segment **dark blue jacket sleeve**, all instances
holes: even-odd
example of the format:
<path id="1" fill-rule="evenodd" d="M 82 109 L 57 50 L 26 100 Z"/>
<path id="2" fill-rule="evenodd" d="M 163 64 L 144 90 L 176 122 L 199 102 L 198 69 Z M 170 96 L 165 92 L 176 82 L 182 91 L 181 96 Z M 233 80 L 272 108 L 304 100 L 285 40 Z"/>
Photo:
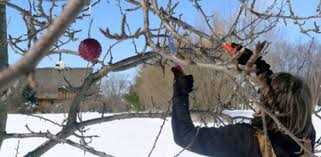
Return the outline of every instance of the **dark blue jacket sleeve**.
<path id="1" fill-rule="evenodd" d="M 209 156 L 226 157 L 231 157 L 235 156 L 240 157 L 260 157 L 259 149 L 254 130 L 251 126 L 247 124 L 243 124 L 229 125 L 224 127 L 216 128 L 213 127 L 209 128 L 203 128 L 195 127 L 192 122 L 189 110 L 189 104 L 188 95 L 173 96 L 172 117 L 172 127 L 175 143 L 193 152 L 200 154 Z"/>

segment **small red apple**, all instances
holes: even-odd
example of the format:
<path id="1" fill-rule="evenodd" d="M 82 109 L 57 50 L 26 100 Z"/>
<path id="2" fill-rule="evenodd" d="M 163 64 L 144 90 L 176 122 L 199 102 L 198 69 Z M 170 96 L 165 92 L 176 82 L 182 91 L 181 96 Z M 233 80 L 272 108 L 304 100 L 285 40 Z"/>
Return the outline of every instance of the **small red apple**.
<path id="1" fill-rule="evenodd" d="M 88 38 L 82 41 L 81 42 L 79 46 L 79 55 L 84 59 L 91 62 L 96 62 L 100 55 L 102 50 L 100 43 L 95 39 L 91 38 Z"/>

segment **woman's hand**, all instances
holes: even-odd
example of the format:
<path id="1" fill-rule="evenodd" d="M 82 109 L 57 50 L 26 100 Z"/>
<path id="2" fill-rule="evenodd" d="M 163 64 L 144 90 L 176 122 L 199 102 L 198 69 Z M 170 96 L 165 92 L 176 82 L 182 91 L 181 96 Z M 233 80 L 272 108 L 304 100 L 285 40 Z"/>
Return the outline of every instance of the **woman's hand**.
<path id="1" fill-rule="evenodd" d="M 186 95 L 192 91 L 193 89 L 193 81 L 194 83 L 193 76 L 191 75 L 185 75 L 183 70 L 181 66 L 177 65 L 176 66 L 171 68 L 172 73 L 173 71 L 174 77 L 174 95 Z"/>

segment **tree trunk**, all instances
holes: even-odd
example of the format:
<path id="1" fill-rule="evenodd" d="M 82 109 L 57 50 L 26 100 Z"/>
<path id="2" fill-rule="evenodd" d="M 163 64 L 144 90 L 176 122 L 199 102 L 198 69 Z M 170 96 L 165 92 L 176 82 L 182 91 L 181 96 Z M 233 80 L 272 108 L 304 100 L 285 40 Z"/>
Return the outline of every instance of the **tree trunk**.
<path id="1" fill-rule="evenodd" d="M 0 2 L 0 71 L 7 67 L 8 65 L 8 59 L 7 40 L 7 32 L 6 13 L 6 5 L 2 2 Z M 5 90 L 1 90 L 0 97 L 0 150 L 4 139 L 3 136 L 5 135 L 6 127 L 7 115 L 8 105 L 9 104 L 5 103 Z"/>

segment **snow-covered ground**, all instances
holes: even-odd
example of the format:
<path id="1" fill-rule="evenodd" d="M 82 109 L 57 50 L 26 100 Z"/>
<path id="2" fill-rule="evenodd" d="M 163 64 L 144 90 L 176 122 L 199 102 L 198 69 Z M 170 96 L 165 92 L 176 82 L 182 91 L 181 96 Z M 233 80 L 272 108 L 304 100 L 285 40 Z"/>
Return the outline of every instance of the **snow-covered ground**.
<path id="1" fill-rule="evenodd" d="M 99 137 L 94 139 L 90 145 L 94 147 L 98 150 L 103 151 L 117 157 L 147 157 L 149 152 L 152 147 L 157 134 L 163 121 L 160 119 L 146 119 L 136 119 L 118 120 L 91 126 L 87 132 L 87 135 L 98 135 Z M 28 125 L 28 127 L 34 131 L 47 131 L 44 129 L 49 129 L 51 133 L 58 132 L 60 128 L 50 123 L 40 119 L 24 115 L 16 114 L 10 114 L 8 118 L 8 126 L 7 131 L 8 133 L 17 132 L 28 132 L 25 126 Z M 3 143 L 3 147 L 0 153 L 0 157 L 14 157 L 18 151 L 18 156 L 22 156 L 45 141 L 45 139 L 37 138 L 30 139 L 22 139 L 24 140 L 12 139 L 7 140 Z M 167 119 L 163 130 L 152 156 L 155 157 L 171 157 L 178 153 L 182 149 L 174 143 L 171 130 L 170 119 Z M 94 155 L 82 151 L 66 144 L 59 144 L 45 154 L 44 157 L 58 157 L 56 156 L 65 157 L 90 157 Z M 44 114 L 45 117 L 55 121 L 60 122 L 65 118 L 65 114 Z M 320 137 L 321 133 L 321 121 L 314 117 L 313 116 L 315 128 L 317 129 L 317 137 Z M 86 113 L 82 115 L 84 119 L 88 119 L 100 116 L 98 113 Z M 186 157 L 199 157 L 201 156 L 187 151 L 185 151 L 179 156 Z M 228 114 L 239 115 L 239 113 L 234 111 L 235 112 L 225 112 Z M 71 139 L 75 139 L 72 136 Z"/>

